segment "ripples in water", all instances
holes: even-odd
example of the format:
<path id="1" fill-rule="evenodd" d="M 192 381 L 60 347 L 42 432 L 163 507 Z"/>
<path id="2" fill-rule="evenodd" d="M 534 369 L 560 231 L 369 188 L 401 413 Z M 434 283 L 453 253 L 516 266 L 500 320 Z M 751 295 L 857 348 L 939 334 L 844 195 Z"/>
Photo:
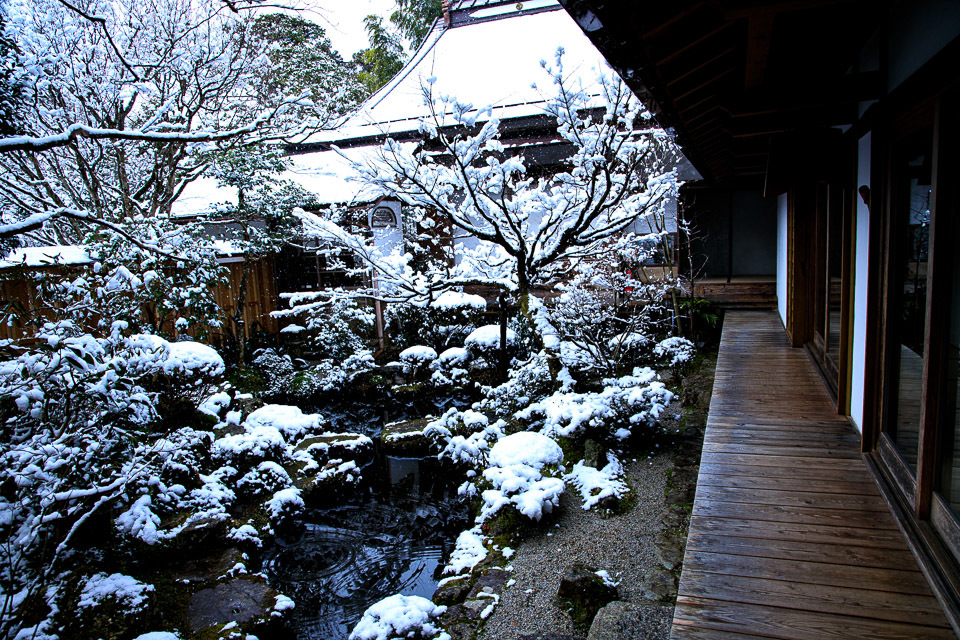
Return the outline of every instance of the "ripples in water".
<path id="1" fill-rule="evenodd" d="M 346 638 L 367 607 L 387 596 L 398 593 L 431 597 L 437 585 L 438 573 L 453 547 L 457 533 L 468 526 L 466 507 L 457 501 L 450 488 L 437 478 L 431 461 L 387 457 L 376 463 L 379 479 L 364 502 L 308 512 L 304 526 L 297 538 L 281 540 L 266 554 L 265 565 L 271 584 L 296 602 L 292 624 L 299 640 L 337 640 Z"/>

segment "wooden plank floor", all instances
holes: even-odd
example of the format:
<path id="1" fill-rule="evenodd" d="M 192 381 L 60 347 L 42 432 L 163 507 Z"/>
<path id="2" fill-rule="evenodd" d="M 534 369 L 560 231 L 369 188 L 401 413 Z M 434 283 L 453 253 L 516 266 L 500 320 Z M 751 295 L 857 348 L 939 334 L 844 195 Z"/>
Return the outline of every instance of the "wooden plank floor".
<path id="1" fill-rule="evenodd" d="M 861 459 L 858 436 L 845 419 L 839 417 L 805 350 L 791 348 L 775 312 L 735 311 L 726 313 L 695 499 L 672 630 L 672 639 L 715 638 L 955 638 L 954 634 Z"/>

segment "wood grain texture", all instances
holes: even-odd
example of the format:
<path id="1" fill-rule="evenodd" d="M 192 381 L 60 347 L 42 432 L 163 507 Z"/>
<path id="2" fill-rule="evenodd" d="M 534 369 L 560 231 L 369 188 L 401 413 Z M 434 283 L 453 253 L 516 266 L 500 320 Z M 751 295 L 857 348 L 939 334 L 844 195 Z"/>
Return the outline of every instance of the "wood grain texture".
<path id="1" fill-rule="evenodd" d="M 952 638 L 956 637 L 861 459 L 859 438 L 845 419 L 839 416 L 805 351 L 792 348 L 775 314 L 766 312 L 738 311 L 726 313 L 697 489 L 672 630 L 672 639 L 717 638 Z"/>

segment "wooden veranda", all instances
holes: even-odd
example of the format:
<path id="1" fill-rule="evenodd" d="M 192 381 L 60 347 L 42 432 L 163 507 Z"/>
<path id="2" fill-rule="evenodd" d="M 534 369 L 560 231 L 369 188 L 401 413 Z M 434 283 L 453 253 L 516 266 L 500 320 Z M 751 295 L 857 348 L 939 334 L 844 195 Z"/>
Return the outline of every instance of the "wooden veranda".
<path id="1" fill-rule="evenodd" d="M 834 405 L 804 349 L 792 349 L 775 312 L 733 311 L 726 314 L 672 633 L 672 638 L 952 638 L 956 637 L 860 456 L 859 436 L 846 419 L 837 415 Z"/>

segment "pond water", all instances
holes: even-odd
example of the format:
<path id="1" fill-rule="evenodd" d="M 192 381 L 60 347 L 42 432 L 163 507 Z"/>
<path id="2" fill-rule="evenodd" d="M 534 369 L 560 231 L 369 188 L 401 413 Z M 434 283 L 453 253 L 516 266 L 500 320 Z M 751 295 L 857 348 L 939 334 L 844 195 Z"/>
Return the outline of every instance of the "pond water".
<path id="1" fill-rule="evenodd" d="M 290 629 L 299 640 L 345 640 L 368 606 L 394 593 L 431 597 L 436 588 L 441 571 L 459 533 L 470 526 L 468 509 L 456 496 L 457 481 L 451 482 L 450 472 L 435 459 L 399 458 L 381 455 L 363 469 L 363 480 L 356 496 L 348 502 L 307 511 L 299 531 L 279 540 L 265 552 L 264 567 L 272 586 L 296 601 Z M 399 405 L 393 402 L 355 403 L 322 411 L 336 430 L 377 435 L 386 421 L 412 419 L 443 410 L 452 400 L 422 403 L 426 406 Z"/>

